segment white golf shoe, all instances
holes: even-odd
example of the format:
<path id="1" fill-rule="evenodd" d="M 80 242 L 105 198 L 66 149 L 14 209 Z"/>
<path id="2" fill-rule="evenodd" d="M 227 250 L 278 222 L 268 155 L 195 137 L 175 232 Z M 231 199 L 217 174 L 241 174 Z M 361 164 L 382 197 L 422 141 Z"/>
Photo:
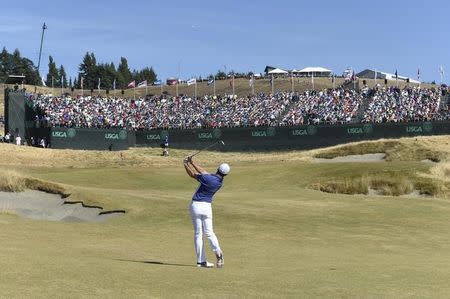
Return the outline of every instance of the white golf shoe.
<path id="1" fill-rule="evenodd" d="M 212 268 L 214 267 L 214 264 L 207 261 L 204 262 L 198 263 L 197 262 L 197 267 Z"/>

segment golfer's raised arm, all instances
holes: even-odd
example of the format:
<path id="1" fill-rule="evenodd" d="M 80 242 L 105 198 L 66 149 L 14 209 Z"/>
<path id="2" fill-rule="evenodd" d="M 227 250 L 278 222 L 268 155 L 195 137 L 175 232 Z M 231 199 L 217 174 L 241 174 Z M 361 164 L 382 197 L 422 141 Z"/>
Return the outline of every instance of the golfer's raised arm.
<path id="1" fill-rule="evenodd" d="M 205 169 L 201 167 L 192 160 L 192 158 L 189 158 L 189 161 L 191 164 L 195 169 L 198 173 L 202 174 L 206 174 L 208 173 Z"/>
<path id="2" fill-rule="evenodd" d="M 186 171 L 189 176 L 195 179 L 196 179 L 196 177 L 197 173 L 195 172 L 190 168 L 187 160 L 184 160 L 183 164 Z"/>

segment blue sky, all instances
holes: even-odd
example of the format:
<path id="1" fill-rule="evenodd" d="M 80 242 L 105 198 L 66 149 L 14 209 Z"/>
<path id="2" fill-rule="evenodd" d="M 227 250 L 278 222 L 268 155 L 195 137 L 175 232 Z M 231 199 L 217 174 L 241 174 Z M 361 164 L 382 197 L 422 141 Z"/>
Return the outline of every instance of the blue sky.
<path id="1" fill-rule="evenodd" d="M 356 71 L 371 68 L 393 73 L 397 68 L 400 75 L 416 78 L 419 67 L 422 80 L 440 82 L 438 66 L 443 65 L 445 72 L 444 81 L 448 83 L 450 72 L 449 1 L 354 1 L 326 1 L 322 0 L 308 1 L 293 0 L 267 1 L 241 1 L 235 0 L 219 1 L 121 1 L 114 0 L 106 1 L 87 0 L 65 1 L 41 1 L 6 1 L 0 11 L 0 46 L 11 52 L 16 48 L 37 64 L 42 23 L 45 21 L 48 27 L 45 34 L 41 74 L 47 74 L 48 55 L 52 55 L 58 65 L 63 64 L 69 76 L 76 77 L 79 64 L 87 51 L 94 52 L 99 62 L 114 62 L 117 68 L 120 56 L 126 57 L 131 68 L 139 69 L 151 65 L 161 79 L 177 75 L 179 69 L 181 78 L 211 74 L 220 69 L 225 70 L 262 72 L 267 64 L 289 69 L 310 66 L 325 66 L 340 75 L 346 67 L 353 67 Z"/>

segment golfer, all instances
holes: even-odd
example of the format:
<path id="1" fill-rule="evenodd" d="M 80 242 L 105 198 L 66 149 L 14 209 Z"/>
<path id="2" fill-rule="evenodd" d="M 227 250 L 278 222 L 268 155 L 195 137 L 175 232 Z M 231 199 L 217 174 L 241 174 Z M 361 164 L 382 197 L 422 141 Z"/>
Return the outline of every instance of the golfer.
<path id="1" fill-rule="evenodd" d="M 224 260 L 222 251 L 219 245 L 219 242 L 213 230 L 212 213 L 212 208 L 211 206 L 214 194 L 221 188 L 224 177 L 229 173 L 230 169 L 229 165 L 225 163 L 221 164 L 215 174 L 210 174 L 204 169 L 195 163 L 192 159 L 192 157 L 184 158 L 184 166 L 188 175 L 200 182 L 200 185 L 193 196 L 190 207 L 190 211 L 194 228 L 194 242 L 197 259 L 197 266 L 200 267 L 212 268 L 215 264 L 207 262 L 202 235 L 204 233 L 208 239 L 211 248 L 215 254 L 217 259 L 216 267 L 221 268 L 224 264 Z"/>

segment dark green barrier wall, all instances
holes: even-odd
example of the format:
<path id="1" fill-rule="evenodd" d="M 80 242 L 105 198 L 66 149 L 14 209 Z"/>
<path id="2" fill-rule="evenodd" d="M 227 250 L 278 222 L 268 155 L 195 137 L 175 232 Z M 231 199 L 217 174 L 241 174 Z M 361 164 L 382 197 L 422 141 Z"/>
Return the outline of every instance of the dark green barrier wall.
<path id="1" fill-rule="evenodd" d="M 356 141 L 386 138 L 394 138 L 423 135 L 435 135 L 450 134 L 450 122 L 419 122 L 413 123 L 360 124 L 327 126 L 328 125 L 313 126 L 281 127 L 239 128 L 230 128 L 214 129 L 154 131 L 136 132 L 136 146 L 159 146 L 164 135 L 169 134 L 170 148 L 185 148 L 198 149 L 218 140 L 223 140 L 227 145 L 221 150 L 267 150 L 290 149 L 310 149 Z"/>
<path id="2" fill-rule="evenodd" d="M 128 148 L 129 144 L 129 135 L 126 130 L 113 129 L 109 130 L 105 129 L 59 128 L 51 128 L 51 147 L 60 149 L 64 148 L 94 150 L 123 150 Z M 130 141 L 134 144 L 133 137 Z"/>
<path id="3" fill-rule="evenodd" d="M 9 94 L 5 94 L 5 130 L 11 133 L 15 136 L 21 136 L 21 138 L 25 138 L 25 97 L 20 93 L 10 92 Z"/>

